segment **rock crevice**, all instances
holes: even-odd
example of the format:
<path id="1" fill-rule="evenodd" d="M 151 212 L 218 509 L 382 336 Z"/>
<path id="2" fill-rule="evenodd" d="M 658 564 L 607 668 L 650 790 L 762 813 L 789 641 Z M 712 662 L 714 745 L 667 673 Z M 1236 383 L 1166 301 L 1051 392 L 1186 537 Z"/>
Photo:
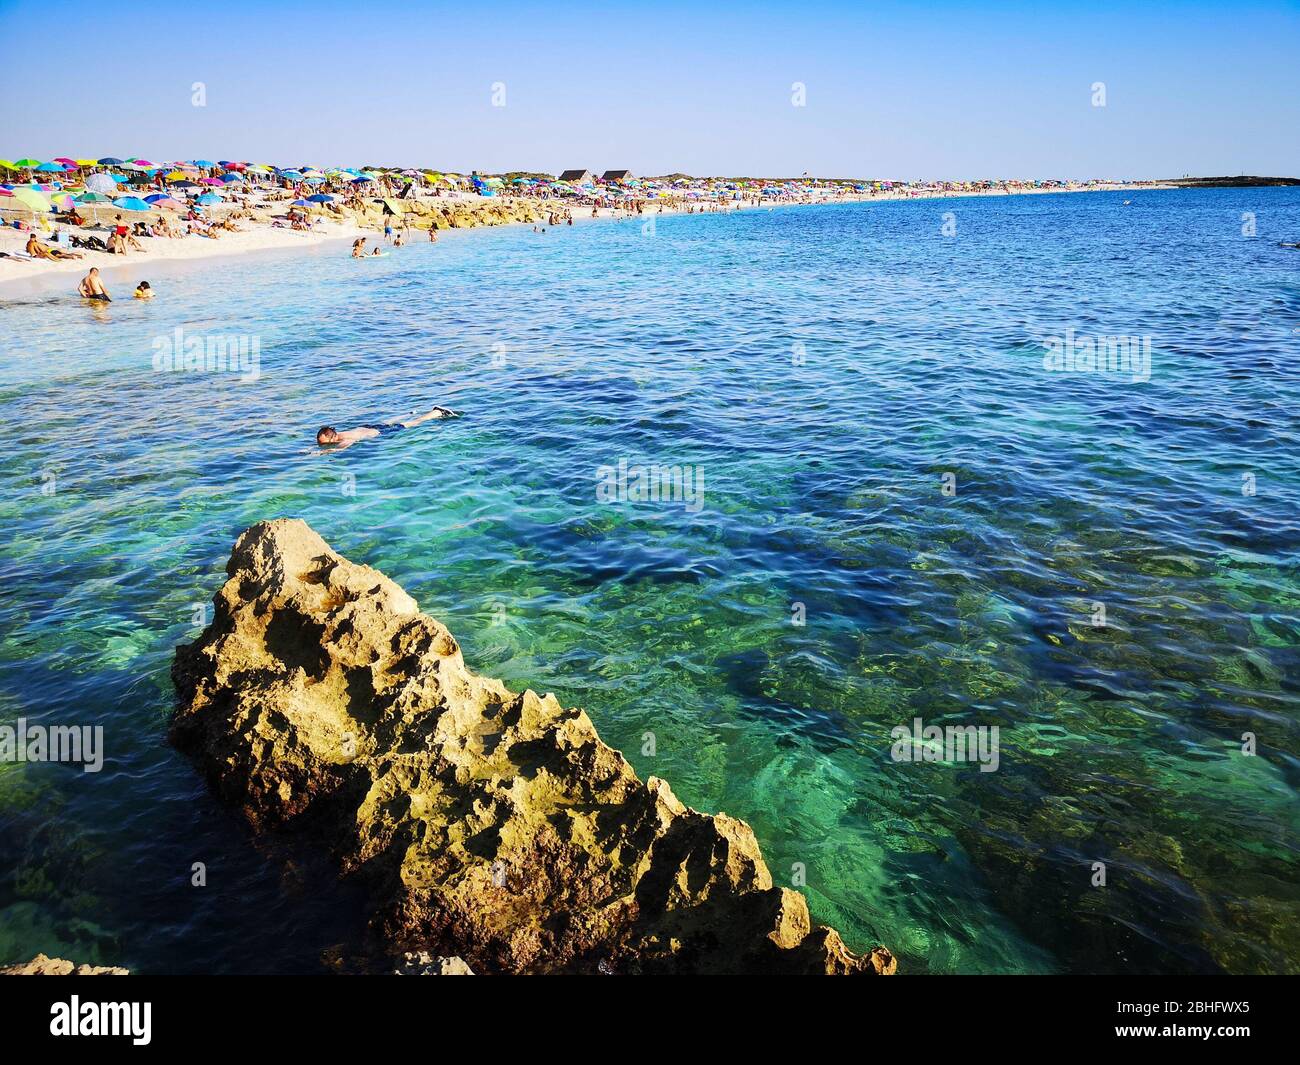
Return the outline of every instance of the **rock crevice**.
<path id="1" fill-rule="evenodd" d="M 172 741 L 196 760 L 221 797 L 239 808 L 255 830 L 317 832 L 332 848 L 343 875 L 364 878 L 375 898 L 372 926 L 394 959 L 409 951 L 464 959 L 476 973 L 641 972 L 891 973 L 895 959 L 883 948 L 855 956 L 832 928 L 813 927 L 803 895 L 774 885 L 751 829 L 739 819 L 690 810 L 659 778 L 639 779 L 624 756 L 601 741 L 586 712 L 470 672 L 454 637 L 387 576 L 342 558 L 302 521 L 280 520 L 251 526 L 235 544 L 211 624 L 196 643 L 178 648 L 172 672 L 178 698 Z"/>

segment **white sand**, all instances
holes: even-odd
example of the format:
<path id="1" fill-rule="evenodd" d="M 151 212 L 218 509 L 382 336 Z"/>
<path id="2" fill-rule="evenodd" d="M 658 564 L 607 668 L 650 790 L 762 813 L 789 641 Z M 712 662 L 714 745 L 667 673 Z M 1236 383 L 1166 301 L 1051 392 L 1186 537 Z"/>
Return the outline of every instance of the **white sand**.
<path id="1" fill-rule="evenodd" d="M 82 251 L 83 259 L 61 261 L 0 259 L 0 283 L 13 282 L 48 274 L 70 274 L 69 289 L 75 291 L 77 281 L 94 265 L 108 279 L 147 274 L 147 265 L 161 261 L 192 260 L 282 248 L 310 247 L 330 241 L 362 235 L 372 238 L 377 234 L 343 224 L 321 225 L 315 232 L 294 231 L 290 229 L 260 228 L 234 233 L 227 233 L 216 240 L 197 235 L 175 238 L 139 238 L 145 251 L 132 251 L 122 256 L 93 251 Z M 15 253 L 22 253 L 29 234 L 8 227 L 0 230 L 0 250 Z M 96 236 L 104 237 L 106 233 L 94 232 Z"/>

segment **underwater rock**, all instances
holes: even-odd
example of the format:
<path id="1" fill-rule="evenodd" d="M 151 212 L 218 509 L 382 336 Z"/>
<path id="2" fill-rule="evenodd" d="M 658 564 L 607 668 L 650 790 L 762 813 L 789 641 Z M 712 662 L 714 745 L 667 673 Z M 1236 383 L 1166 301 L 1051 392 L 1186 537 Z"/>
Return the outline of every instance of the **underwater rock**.
<path id="1" fill-rule="evenodd" d="M 210 626 L 195 643 L 178 647 L 172 673 L 178 697 L 171 733 L 174 744 L 194 758 L 220 796 L 240 810 L 254 830 L 316 834 L 332 848 L 343 876 L 361 878 L 373 893 L 372 929 L 395 959 L 407 951 L 465 960 L 475 973 L 893 973 L 897 962 L 884 947 L 855 956 L 831 927 L 813 927 L 803 895 L 774 885 L 752 831 L 742 820 L 690 810 L 659 778 L 640 780 L 622 755 L 602 742 L 586 712 L 470 672 L 454 637 L 387 576 L 341 557 L 301 520 L 280 520 L 253 525 L 236 542 Z"/>
<path id="2" fill-rule="evenodd" d="M 6 967 L 0 967 L 0 975 L 26 975 L 57 976 L 72 975 L 83 976 L 106 975 L 130 975 L 126 968 L 102 966 L 79 965 L 64 959 L 52 959 L 41 952 L 28 962 Z"/>

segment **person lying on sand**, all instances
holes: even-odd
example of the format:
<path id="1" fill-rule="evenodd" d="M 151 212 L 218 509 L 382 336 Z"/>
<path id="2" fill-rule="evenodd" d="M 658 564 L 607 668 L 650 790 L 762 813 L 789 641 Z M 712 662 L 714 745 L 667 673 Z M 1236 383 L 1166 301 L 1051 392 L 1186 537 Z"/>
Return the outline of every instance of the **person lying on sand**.
<path id="1" fill-rule="evenodd" d="M 50 248 L 37 240 L 34 232 L 29 235 L 25 249 L 26 253 L 34 258 L 44 259 L 54 261 L 83 258 L 80 254 L 66 252 Z"/>
<path id="2" fill-rule="evenodd" d="M 435 406 L 428 413 L 393 422 L 364 425 L 348 430 L 340 431 L 331 426 L 322 426 L 317 433 L 316 440 L 319 445 L 337 450 L 342 450 L 362 440 L 392 434 L 407 428 L 411 428 L 429 420 L 438 420 L 459 417 L 461 413 L 442 406 Z"/>
<path id="3" fill-rule="evenodd" d="M 98 268 L 91 268 L 88 274 L 80 283 L 78 290 L 80 295 L 86 299 L 106 302 L 110 302 L 111 298 L 108 293 L 100 278 Z"/>

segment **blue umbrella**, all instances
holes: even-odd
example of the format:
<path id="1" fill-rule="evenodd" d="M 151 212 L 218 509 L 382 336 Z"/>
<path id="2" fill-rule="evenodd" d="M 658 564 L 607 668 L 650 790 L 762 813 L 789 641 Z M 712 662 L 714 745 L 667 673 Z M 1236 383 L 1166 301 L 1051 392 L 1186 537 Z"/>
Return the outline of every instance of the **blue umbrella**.
<path id="1" fill-rule="evenodd" d="M 326 194 L 318 193 L 306 198 L 309 202 L 316 203 L 324 203 L 333 202 L 334 198 L 333 196 Z"/>
<path id="2" fill-rule="evenodd" d="M 325 179 L 317 177 L 308 177 L 303 179 L 302 180 L 306 183 L 316 185 L 324 183 Z"/>
<path id="3" fill-rule="evenodd" d="M 361 183 L 371 182 L 375 179 L 367 175 L 363 175 L 353 179 L 352 183 L 356 184 Z"/>
<path id="4" fill-rule="evenodd" d="M 219 179 L 226 183 L 242 182 L 244 180 L 242 176 L 236 173 L 231 172 L 231 173 L 222 174 Z"/>
<path id="5" fill-rule="evenodd" d="M 54 162 L 45 162 L 34 168 L 38 172 L 56 172 L 61 173 L 65 172 L 65 165 Z"/>
<path id="6" fill-rule="evenodd" d="M 300 198 L 292 202 L 291 206 L 302 207 L 307 207 L 312 206 L 308 200 Z"/>
<path id="7" fill-rule="evenodd" d="M 151 205 L 138 197 L 130 196 L 122 197 L 113 201 L 113 207 L 120 210 L 139 211 L 147 211 L 151 209 Z"/>
<path id="8" fill-rule="evenodd" d="M 200 205 L 209 206 L 223 203 L 222 197 L 214 193 L 207 193 L 198 197 L 195 202 Z"/>
<path id="9" fill-rule="evenodd" d="M 123 164 L 123 160 L 112 157 L 106 157 L 98 160 L 98 165 L 107 166 L 119 166 Z"/>
<path id="10" fill-rule="evenodd" d="M 158 202 L 158 201 L 173 198 L 163 193 L 157 193 L 144 198 L 146 202 L 152 204 Z"/>
<path id="11" fill-rule="evenodd" d="M 211 161 L 203 160 L 194 160 L 192 165 L 202 168 L 213 168 L 216 164 Z"/>

